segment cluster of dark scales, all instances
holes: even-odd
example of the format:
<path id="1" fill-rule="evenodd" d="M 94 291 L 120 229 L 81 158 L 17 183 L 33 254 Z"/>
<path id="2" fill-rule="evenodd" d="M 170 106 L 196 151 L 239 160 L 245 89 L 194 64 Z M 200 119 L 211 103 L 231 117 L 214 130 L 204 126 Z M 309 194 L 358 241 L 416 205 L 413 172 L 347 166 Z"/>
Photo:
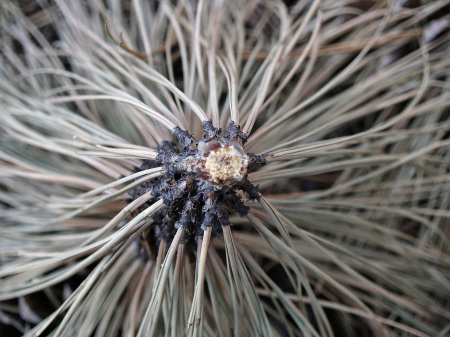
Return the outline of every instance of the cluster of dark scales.
<path id="1" fill-rule="evenodd" d="M 154 258 L 161 239 L 170 244 L 178 228 L 183 229 L 184 233 L 183 241 L 188 249 L 195 249 L 199 238 L 203 237 L 203 231 L 212 226 L 212 238 L 222 237 L 222 227 L 230 225 L 229 216 L 233 213 L 238 213 L 243 218 L 249 213 L 249 209 L 239 195 L 245 195 L 246 200 L 260 200 L 259 187 L 251 184 L 247 178 L 247 173 L 243 179 L 230 185 L 212 184 L 198 177 L 195 172 L 189 172 L 180 165 L 184 160 L 198 154 L 197 146 L 199 142 L 188 132 L 179 128 L 174 128 L 173 133 L 179 143 L 179 147 L 173 142 L 163 141 L 157 149 L 158 154 L 155 160 L 144 160 L 140 167 L 136 168 L 134 172 L 157 167 L 163 167 L 163 176 L 153 179 L 129 191 L 133 201 L 150 190 L 153 198 L 148 204 L 142 206 L 141 210 L 162 197 L 165 206 L 153 216 L 154 224 L 141 236 L 141 253 L 145 252 L 152 258 Z M 237 141 L 241 146 L 247 141 L 247 136 L 241 131 L 239 126 L 231 122 L 227 129 L 222 130 L 213 126 L 211 122 L 203 122 L 202 142 L 218 141 L 227 144 Z M 265 154 L 260 156 L 248 153 L 248 169 L 254 169 L 266 164 Z"/>

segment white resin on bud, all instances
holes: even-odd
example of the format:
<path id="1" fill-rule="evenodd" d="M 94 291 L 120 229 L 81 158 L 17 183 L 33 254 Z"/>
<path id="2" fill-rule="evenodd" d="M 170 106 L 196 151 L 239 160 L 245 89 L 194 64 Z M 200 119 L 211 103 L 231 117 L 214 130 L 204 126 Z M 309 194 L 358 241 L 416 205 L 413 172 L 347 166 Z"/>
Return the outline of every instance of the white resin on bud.
<path id="1" fill-rule="evenodd" d="M 236 143 L 225 143 L 217 141 L 212 141 L 207 143 L 203 142 L 199 142 L 198 147 L 199 152 L 197 156 L 185 160 L 184 165 L 186 170 L 197 172 L 198 176 L 207 181 L 218 184 L 230 185 L 239 181 L 245 177 L 249 160 L 248 157 L 241 147 Z"/>

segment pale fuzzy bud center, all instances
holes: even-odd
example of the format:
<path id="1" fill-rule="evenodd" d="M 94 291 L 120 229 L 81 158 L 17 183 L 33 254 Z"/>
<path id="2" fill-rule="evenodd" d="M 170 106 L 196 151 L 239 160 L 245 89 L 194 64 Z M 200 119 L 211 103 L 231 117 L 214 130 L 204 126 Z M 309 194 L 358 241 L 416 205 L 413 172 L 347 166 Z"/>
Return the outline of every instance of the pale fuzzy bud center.
<path id="1" fill-rule="evenodd" d="M 231 146 L 219 147 L 211 151 L 208 155 L 204 164 L 204 170 L 209 176 L 209 180 L 215 183 L 223 183 L 232 180 L 239 181 L 245 176 L 248 161 L 247 156 L 236 149 L 232 144 Z"/>

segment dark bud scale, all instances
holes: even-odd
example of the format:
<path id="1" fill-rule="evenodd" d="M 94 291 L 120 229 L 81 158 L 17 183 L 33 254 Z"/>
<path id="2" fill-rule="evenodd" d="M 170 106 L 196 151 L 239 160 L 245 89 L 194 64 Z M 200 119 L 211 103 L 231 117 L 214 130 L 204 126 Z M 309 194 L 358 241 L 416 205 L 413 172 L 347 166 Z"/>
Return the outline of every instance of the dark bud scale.
<path id="1" fill-rule="evenodd" d="M 222 237 L 222 227 L 230 225 L 229 216 L 233 213 L 237 213 L 244 218 L 249 212 L 249 207 L 245 205 L 243 198 L 247 200 L 260 200 L 259 187 L 251 184 L 248 179 L 248 170 L 252 170 L 266 164 L 266 155 L 245 154 L 242 148 L 248 137 L 241 131 L 239 126 L 231 122 L 226 130 L 215 128 L 210 121 L 203 123 L 203 131 L 202 138 L 199 142 L 188 132 L 179 128 L 172 130 L 180 145 L 180 149 L 174 142 L 163 141 L 157 149 L 158 154 L 155 160 L 144 160 L 142 165 L 138 168 L 134 172 L 162 166 L 164 175 L 151 180 L 133 189 L 129 193 L 134 200 L 150 190 L 153 197 L 141 210 L 149 206 L 154 202 L 162 198 L 165 206 L 153 216 L 154 223 L 142 234 L 140 247 L 144 247 L 150 258 L 154 258 L 161 239 L 170 244 L 178 228 L 184 231 L 183 241 L 189 249 L 195 249 L 199 238 L 203 237 L 203 231 L 212 226 L 212 238 Z"/>

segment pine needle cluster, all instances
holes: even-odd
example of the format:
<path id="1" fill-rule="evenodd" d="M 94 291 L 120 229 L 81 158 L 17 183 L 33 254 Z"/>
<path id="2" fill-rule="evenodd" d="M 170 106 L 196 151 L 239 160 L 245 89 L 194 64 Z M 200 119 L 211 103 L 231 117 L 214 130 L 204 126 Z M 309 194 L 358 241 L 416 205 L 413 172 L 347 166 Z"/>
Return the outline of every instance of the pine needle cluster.
<path id="1" fill-rule="evenodd" d="M 224 336 L 446 336 L 450 330 L 450 258 L 449 254 L 450 198 L 450 58 L 449 1 L 241 0 L 219 1 L 62 0 L 6 1 L 0 2 L 0 336 Z"/>

